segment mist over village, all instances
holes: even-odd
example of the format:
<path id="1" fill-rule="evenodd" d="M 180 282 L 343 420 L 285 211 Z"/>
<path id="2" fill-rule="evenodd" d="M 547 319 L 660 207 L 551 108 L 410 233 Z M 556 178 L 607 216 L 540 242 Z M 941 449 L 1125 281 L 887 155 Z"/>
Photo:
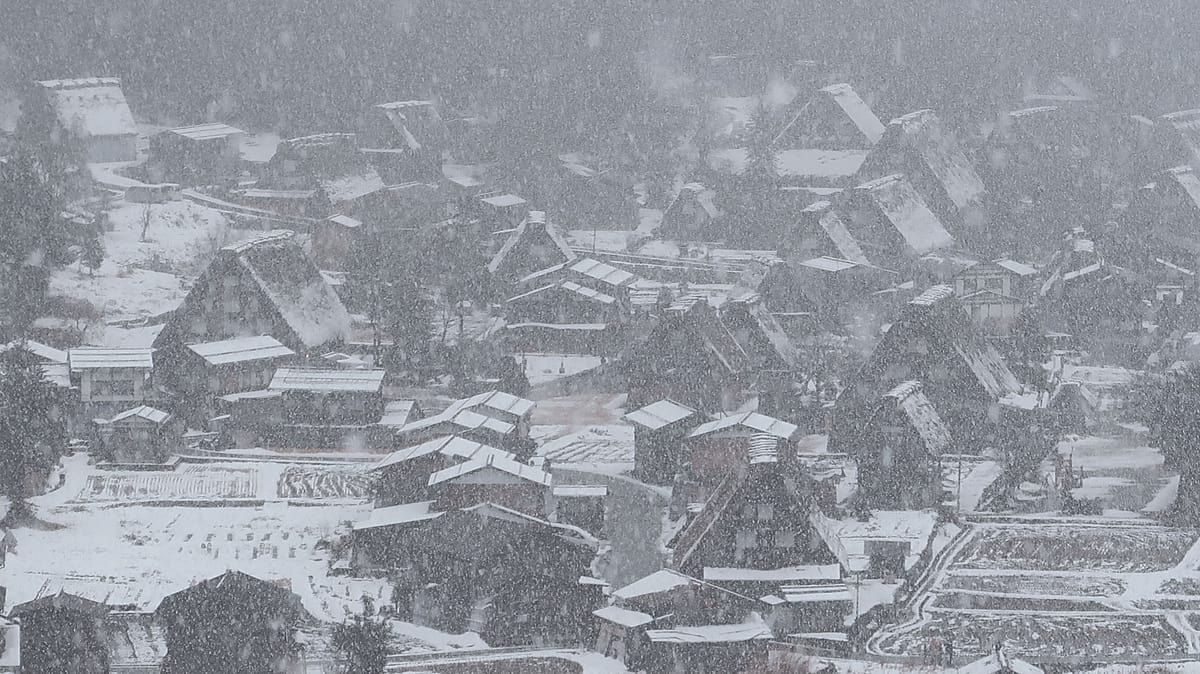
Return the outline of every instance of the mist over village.
<path id="1" fill-rule="evenodd" d="M 1200 55 L 1195 7 L 1183 1 L 801 0 L 738 3 L 608 0 L 264 0 L 252 4 L 174 0 L 13 0 L 0 4 L 0 674 L 1144 674 L 1200 673 Z"/>

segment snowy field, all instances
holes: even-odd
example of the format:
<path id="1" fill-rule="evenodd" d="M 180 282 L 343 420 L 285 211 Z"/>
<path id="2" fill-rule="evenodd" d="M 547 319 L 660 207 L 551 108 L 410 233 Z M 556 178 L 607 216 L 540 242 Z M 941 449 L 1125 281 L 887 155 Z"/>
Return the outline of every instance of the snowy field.
<path id="1" fill-rule="evenodd" d="M 1096 520 L 1054 524 L 976 524 L 966 538 L 957 543 L 951 557 L 935 570 L 935 577 L 926 594 L 917 600 L 918 614 L 906 622 L 887 627 L 872 639 L 871 650 L 882 654 L 919 656 L 932 637 L 952 634 L 963 656 L 985 654 L 997 641 L 1029 657 L 1163 658 L 1200 655 L 1200 564 L 1200 543 L 1196 533 L 1152 525 L 1123 525 Z"/>
<path id="2" fill-rule="evenodd" d="M 189 284 L 199 276 L 221 246 L 247 233 L 231 229 L 224 214 L 188 200 L 177 200 L 159 204 L 138 204 L 117 200 L 107 212 L 111 230 L 104 233 L 105 258 L 100 267 L 93 271 L 76 264 L 57 270 L 51 275 L 50 288 L 52 294 L 86 301 L 100 311 L 108 321 L 137 319 L 160 314 L 175 308 L 185 297 Z M 147 235 L 142 237 L 143 225 Z"/>
<path id="3" fill-rule="evenodd" d="M 330 625 L 360 610 L 365 595 L 377 605 L 389 603 L 391 588 L 387 580 L 331 576 L 331 546 L 349 530 L 349 523 L 365 517 L 371 508 L 366 464 L 337 465 L 246 461 L 180 465 L 174 472 L 135 472 L 103 471 L 90 466 L 82 454 L 65 459 L 65 483 L 60 487 L 34 500 L 42 526 L 14 530 L 16 545 L 0 569 L 0 586 L 8 587 L 7 607 L 62 590 L 129 607 L 134 624 L 138 614 L 153 610 L 164 596 L 233 568 L 265 579 L 286 581 L 320 624 L 313 627 L 314 649 L 319 652 Z M 415 651 L 482 647 L 476 635 L 449 635 L 405 623 L 395 623 L 397 643 Z M 128 649 L 134 659 L 154 648 L 134 645 Z M 130 639 L 146 632 L 135 624 L 130 630 Z"/>
<path id="4" fill-rule="evenodd" d="M 1131 514 L 1142 512 L 1158 512 L 1164 510 L 1173 500 L 1177 477 L 1163 467 L 1163 456 L 1158 449 L 1141 445 L 1127 439 L 1086 436 L 1064 440 L 1057 446 L 1059 456 L 1070 459 L 1076 473 L 1083 473 L 1082 485 L 1071 492 L 1076 499 L 1097 499 L 1103 508 Z M 1053 465 L 1048 462 L 1042 468 L 1043 474 L 1053 475 Z"/>

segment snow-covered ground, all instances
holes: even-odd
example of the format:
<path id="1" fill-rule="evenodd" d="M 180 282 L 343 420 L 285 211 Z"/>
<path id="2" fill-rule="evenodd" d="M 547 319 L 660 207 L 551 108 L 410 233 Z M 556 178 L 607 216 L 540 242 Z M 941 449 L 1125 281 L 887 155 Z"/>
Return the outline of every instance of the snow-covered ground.
<path id="1" fill-rule="evenodd" d="M 104 234 L 105 257 L 100 267 L 93 271 L 76 264 L 54 271 L 50 283 L 50 293 L 88 302 L 102 313 L 105 321 L 133 320 L 158 315 L 175 308 L 185 297 L 189 284 L 198 277 L 222 245 L 246 233 L 230 228 L 226 218 L 222 213 L 187 200 L 177 200 L 159 204 L 138 204 L 117 200 L 107 214 L 111 229 Z M 146 235 L 143 241 L 142 230 L 145 224 Z"/>
<path id="2" fill-rule="evenodd" d="M 885 654 L 919 655 L 931 636 L 954 634 L 963 655 L 981 655 L 999 641 L 1012 653 L 1033 657 L 1083 656 L 1125 658 L 1195 657 L 1200 651 L 1200 539 L 1192 532 L 1146 524 L 1116 524 L 1097 517 L 1056 524 L 976 524 L 963 542 L 951 550 L 954 557 L 938 568 L 928 591 L 914 602 L 920 609 L 914 619 L 885 628 L 871 644 Z"/>
<path id="3" fill-rule="evenodd" d="M 574 375 L 598 367 L 601 363 L 601 357 L 583 354 L 562 354 L 518 353 L 513 356 L 525 364 L 525 372 L 530 384 L 535 386 L 561 378 Z"/>
<path id="4" fill-rule="evenodd" d="M 246 462 L 182 465 L 172 472 L 104 472 L 89 465 L 86 457 L 78 453 L 64 460 L 64 485 L 34 500 L 39 517 L 48 526 L 15 529 L 16 546 L 0 570 L 0 586 L 8 588 L 7 607 L 62 589 L 88 597 L 132 604 L 138 611 L 152 611 L 163 597 L 193 583 L 234 568 L 264 579 L 286 580 L 313 617 L 331 624 L 361 610 L 363 596 L 370 596 L 376 605 L 389 603 L 391 590 L 388 580 L 331 576 L 328 544 L 372 508 L 351 477 L 361 474 L 361 466 Z M 396 622 L 395 629 L 409 643 L 430 650 L 481 647 L 475 635 L 448 635 L 426 628 Z M 303 505 L 293 505 L 286 497 L 301 498 Z"/>

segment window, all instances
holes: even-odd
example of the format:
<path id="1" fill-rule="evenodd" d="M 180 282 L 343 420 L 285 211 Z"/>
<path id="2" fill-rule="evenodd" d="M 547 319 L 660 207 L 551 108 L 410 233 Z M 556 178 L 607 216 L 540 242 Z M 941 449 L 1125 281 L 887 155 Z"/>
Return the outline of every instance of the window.
<path id="1" fill-rule="evenodd" d="M 773 507 L 771 503 L 759 503 L 757 507 L 757 519 L 761 521 L 768 521 L 773 519 Z"/>
<path id="2" fill-rule="evenodd" d="M 791 548 L 795 547 L 795 532 L 791 531 L 777 530 L 774 535 L 774 541 L 775 547 L 782 548 Z"/>
<path id="3" fill-rule="evenodd" d="M 755 531 L 751 530 L 740 530 L 736 532 L 735 543 L 735 547 L 740 548 L 752 548 L 757 546 L 757 536 Z"/>
<path id="4" fill-rule="evenodd" d="M 129 397 L 134 395 L 134 382 L 131 380 L 114 380 L 109 383 L 111 388 L 111 395 L 116 396 Z"/>
<path id="5" fill-rule="evenodd" d="M 989 289 L 998 290 L 1003 289 L 1003 279 L 999 277 L 992 277 L 985 280 L 985 287 Z"/>

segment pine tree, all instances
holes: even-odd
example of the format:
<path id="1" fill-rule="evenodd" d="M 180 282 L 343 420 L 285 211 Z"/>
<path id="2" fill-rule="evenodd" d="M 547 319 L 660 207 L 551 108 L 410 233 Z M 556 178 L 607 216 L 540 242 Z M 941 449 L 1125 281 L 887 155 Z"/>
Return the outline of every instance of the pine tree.
<path id="1" fill-rule="evenodd" d="M 347 674 L 382 674 L 386 669 L 390 627 L 383 618 L 373 619 L 364 614 L 356 615 L 348 622 L 334 628 L 332 640 L 333 647 L 345 657 Z"/>
<path id="2" fill-rule="evenodd" d="M 36 357 L 26 349 L 19 347 L 0 352 L 0 491 L 10 499 L 11 507 L 6 520 L 11 523 L 19 523 L 31 514 L 26 500 L 28 487 L 44 477 L 59 458 L 63 445 L 64 434 L 57 397 L 52 385 L 45 380 L 42 368 Z"/>
<path id="3" fill-rule="evenodd" d="M 62 216 L 62 200 L 56 187 L 38 159 L 27 151 L 19 151 L 0 163 L 0 341 L 6 341 L 20 335 L 42 309 L 49 283 L 49 267 L 54 264 L 64 264 L 69 261 L 68 247 L 72 243 L 71 234 Z"/>
<path id="4" fill-rule="evenodd" d="M 427 260 L 420 237 L 397 234 L 387 235 L 374 227 L 356 242 L 351 255 L 356 265 L 348 277 L 363 305 L 374 331 L 377 347 L 385 340 L 391 343 L 390 350 L 379 349 L 386 354 L 385 364 L 421 370 L 428 367 L 430 342 L 432 331 L 432 303 L 421 275 L 421 263 Z"/>
<path id="5" fill-rule="evenodd" d="M 97 229 L 93 229 L 87 234 L 81 254 L 81 263 L 89 269 L 89 275 L 93 276 L 102 263 L 105 255 L 105 251 L 104 244 L 101 232 Z"/>
<path id="6" fill-rule="evenodd" d="M 1173 511 L 1174 517 L 1192 527 L 1200 513 L 1200 416 L 1196 415 L 1200 407 L 1200 367 L 1193 364 L 1168 376 L 1165 382 L 1145 381 L 1134 398 L 1147 401 L 1151 411 L 1149 426 L 1163 454 L 1165 465 L 1179 470 L 1180 476 L 1177 499 Z"/>

